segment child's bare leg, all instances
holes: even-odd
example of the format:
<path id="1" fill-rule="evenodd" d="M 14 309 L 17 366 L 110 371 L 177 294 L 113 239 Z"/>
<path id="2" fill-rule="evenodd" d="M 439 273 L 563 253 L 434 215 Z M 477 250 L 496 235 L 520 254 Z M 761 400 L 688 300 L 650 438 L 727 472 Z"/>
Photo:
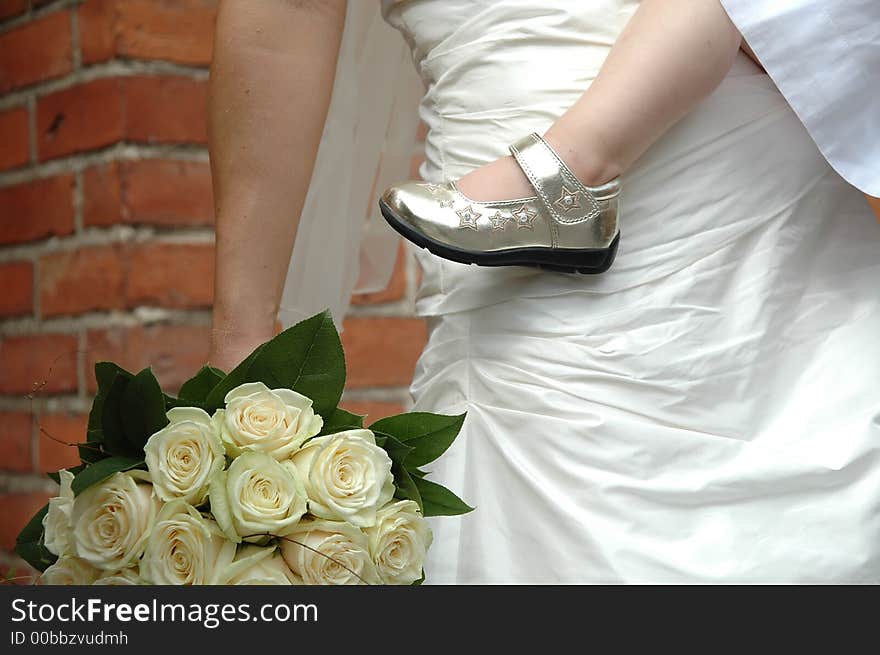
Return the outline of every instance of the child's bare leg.
<path id="1" fill-rule="evenodd" d="M 583 183 L 589 186 L 599 185 L 623 173 L 669 128 L 688 113 L 717 87 L 730 69 L 742 39 L 718 0 L 644 0 L 612 49 L 599 74 L 586 92 L 547 132 L 544 136 Z M 512 157 L 504 157 L 466 175 L 458 184 L 465 194 L 476 200 L 494 200 L 532 195 L 533 191 Z"/>

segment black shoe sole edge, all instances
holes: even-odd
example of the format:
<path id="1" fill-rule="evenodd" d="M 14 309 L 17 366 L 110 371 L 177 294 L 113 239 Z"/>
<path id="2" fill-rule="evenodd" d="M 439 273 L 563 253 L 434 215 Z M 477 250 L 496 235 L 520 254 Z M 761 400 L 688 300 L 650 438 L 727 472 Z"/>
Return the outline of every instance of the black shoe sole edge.
<path id="1" fill-rule="evenodd" d="M 531 266 L 559 272 L 585 274 L 601 274 L 608 270 L 616 257 L 620 236 L 619 231 L 608 248 L 588 249 L 563 249 L 539 247 L 507 249 L 499 252 L 477 252 L 460 249 L 446 245 L 418 232 L 398 217 L 386 203 L 380 199 L 379 204 L 381 213 L 390 226 L 402 236 L 416 245 L 442 258 L 464 264 L 494 267 L 503 266 Z"/>

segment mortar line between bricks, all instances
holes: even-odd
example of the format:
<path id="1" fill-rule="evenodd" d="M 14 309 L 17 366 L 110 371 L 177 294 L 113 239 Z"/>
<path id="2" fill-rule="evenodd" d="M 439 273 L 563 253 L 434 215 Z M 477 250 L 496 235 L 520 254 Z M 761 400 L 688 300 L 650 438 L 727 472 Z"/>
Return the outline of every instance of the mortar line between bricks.
<path id="1" fill-rule="evenodd" d="M 210 72 L 206 66 L 189 65 L 160 60 L 118 59 L 79 68 L 63 77 L 40 81 L 5 93 L 0 99 L 0 110 L 15 104 L 29 93 L 41 97 L 95 80 L 116 77 L 130 77 L 142 75 L 157 75 L 182 77 L 197 81 L 207 81 Z"/>
<path id="2" fill-rule="evenodd" d="M 34 414 L 61 413 L 85 413 L 88 409 L 90 403 L 71 393 L 46 396 L 38 396 L 32 399 L 20 394 L 16 395 L 10 394 L 0 396 L 0 411 L 13 412 L 25 412 Z"/>
<path id="3" fill-rule="evenodd" d="M 38 472 L 26 473 L 22 473 L 3 471 L 0 475 L 0 494 L 41 493 L 57 493 L 58 487 L 54 481 Z"/>
<path id="4" fill-rule="evenodd" d="M 74 10 L 70 12 L 71 22 L 71 49 L 73 70 L 77 71 L 81 69 L 82 65 L 78 19 L 78 10 Z"/>
<path id="5" fill-rule="evenodd" d="M 85 227 L 81 232 L 62 237 L 52 236 L 46 239 L 25 243 L 0 246 L 0 264 L 23 259 L 32 259 L 36 260 L 45 255 L 72 251 L 87 247 L 123 245 L 139 246 L 146 244 L 192 246 L 212 246 L 215 242 L 214 230 L 212 226 L 192 227 L 115 225 L 104 227 Z"/>
<path id="6" fill-rule="evenodd" d="M 32 163 L 26 167 L 0 172 L 0 188 L 46 178 L 60 174 L 80 171 L 95 165 L 108 163 L 121 160 L 164 159 L 205 163 L 209 162 L 207 147 L 199 144 L 151 144 L 122 141 L 103 148 L 78 153 L 42 162 L 37 162 L 35 110 L 31 114 L 31 124 Z"/>
<path id="7" fill-rule="evenodd" d="M 30 437 L 31 445 L 31 469 L 35 472 L 39 470 L 39 433 L 37 415 L 35 412 L 31 412 L 31 433 Z"/>
<path id="8" fill-rule="evenodd" d="M 42 335 L 49 334 L 72 334 L 81 329 L 91 329 L 145 327 L 156 325 L 172 325 L 176 327 L 209 327 L 211 323 L 211 308 L 181 309 L 170 309 L 159 307 L 138 306 L 130 311 L 94 311 L 76 315 L 63 315 L 40 319 L 30 317 L 14 318 L 0 322 L 0 336 Z"/>
<path id="9" fill-rule="evenodd" d="M 85 371 L 86 367 L 87 342 L 86 331 L 84 327 L 80 326 L 78 330 L 78 339 L 76 367 L 77 381 L 77 398 L 85 404 L 87 401 L 87 387 Z"/>
<path id="10" fill-rule="evenodd" d="M 28 137 L 29 142 L 28 147 L 29 163 L 27 170 L 36 165 L 38 161 L 37 144 L 36 109 L 36 101 L 33 94 L 28 94 L 25 106 L 28 113 L 27 121 Z"/>
<path id="11" fill-rule="evenodd" d="M 81 234 L 84 228 L 83 225 L 83 174 L 81 170 L 74 173 L 73 206 L 74 234 Z"/>

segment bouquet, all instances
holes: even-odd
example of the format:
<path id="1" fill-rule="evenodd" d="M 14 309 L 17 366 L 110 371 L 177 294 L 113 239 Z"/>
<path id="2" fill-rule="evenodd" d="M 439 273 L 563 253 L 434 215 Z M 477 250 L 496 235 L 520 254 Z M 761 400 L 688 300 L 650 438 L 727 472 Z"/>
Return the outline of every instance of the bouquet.
<path id="1" fill-rule="evenodd" d="M 340 339 L 328 311 L 297 324 L 259 346 L 229 374 L 206 365 L 180 388 L 177 398 L 163 392 L 149 367 L 134 375 L 109 361 L 95 364 L 98 390 L 90 412 L 86 440 L 78 445 L 81 465 L 51 474 L 62 488 L 18 535 L 16 552 L 40 571 L 43 584 L 417 584 L 424 579 L 422 565 L 432 538 L 425 517 L 466 513 L 472 509 L 444 486 L 428 480 L 423 467 L 439 457 L 456 438 L 465 417 L 412 412 L 384 418 L 364 428 L 364 418 L 338 407 L 345 381 L 345 361 Z"/>

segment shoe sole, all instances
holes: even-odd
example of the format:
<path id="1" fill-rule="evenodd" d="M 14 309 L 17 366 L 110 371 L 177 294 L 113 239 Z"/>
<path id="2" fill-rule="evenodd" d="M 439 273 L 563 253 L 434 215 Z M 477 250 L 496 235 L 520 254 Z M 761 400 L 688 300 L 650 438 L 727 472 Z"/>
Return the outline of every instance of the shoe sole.
<path id="1" fill-rule="evenodd" d="M 619 231 L 608 248 L 580 249 L 563 249 L 540 247 L 514 248 L 493 252 L 470 251 L 456 248 L 439 242 L 418 232 L 397 216 L 394 212 L 381 198 L 379 204 L 382 215 L 391 227 L 405 238 L 420 247 L 442 258 L 464 264 L 493 267 L 504 266 L 531 266 L 559 272 L 583 274 L 601 274 L 608 270 L 616 257 L 620 236 Z"/>

